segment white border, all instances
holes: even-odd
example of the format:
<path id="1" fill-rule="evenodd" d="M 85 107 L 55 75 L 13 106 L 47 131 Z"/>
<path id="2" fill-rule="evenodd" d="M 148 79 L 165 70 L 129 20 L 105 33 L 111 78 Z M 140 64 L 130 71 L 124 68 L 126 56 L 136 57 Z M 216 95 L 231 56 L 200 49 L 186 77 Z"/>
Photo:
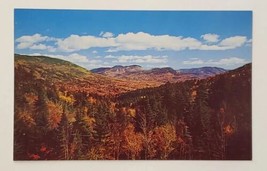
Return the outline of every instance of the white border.
<path id="1" fill-rule="evenodd" d="M 258 170 L 262 171 L 267 170 L 267 166 L 265 160 L 267 154 L 267 150 L 266 146 L 267 142 L 267 126 L 266 97 L 267 99 L 266 87 L 267 79 L 266 75 L 267 69 L 266 63 L 267 37 L 267 14 L 266 9 L 267 3 L 263 0 L 141 0 L 74 0 L 46 0 L 42 1 L 30 0 L 1 0 L 0 3 L 0 61 L 0 152 L 0 170 L 7 171 L 11 170 L 18 171 L 45 171 L 62 170 L 66 171 L 101 170 L 123 171 L 142 170 L 150 171 L 169 170 L 199 170 L 211 171 L 215 170 L 220 171 L 251 171 Z M 48 161 L 38 162 L 34 161 L 28 162 L 13 162 L 13 98 L 14 94 L 13 87 L 13 63 L 14 49 L 13 51 L 14 37 L 14 8 L 35 8 L 45 9 L 49 8 L 58 9 L 96 9 L 151 10 L 253 10 L 253 108 L 253 161 L 68 161 Z"/>

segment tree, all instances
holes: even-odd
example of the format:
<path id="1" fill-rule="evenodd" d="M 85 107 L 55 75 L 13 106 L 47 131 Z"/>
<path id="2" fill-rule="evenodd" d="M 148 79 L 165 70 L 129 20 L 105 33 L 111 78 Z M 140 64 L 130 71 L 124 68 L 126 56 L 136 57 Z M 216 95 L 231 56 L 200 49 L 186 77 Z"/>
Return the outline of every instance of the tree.
<path id="1" fill-rule="evenodd" d="M 60 159 L 69 160 L 71 159 L 70 147 L 71 139 L 72 130 L 68 120 L 67 115 L 66 107 L 65 107 L 63 112 L 62 117 L 59 128 L 59 138 L 60 150 L 59 155 L 58 155 Z"/>
<path id="2" fill-rule="evenodd" d="M 155 157 L 157 159 L 161 159 L 165 160 L 168 159 L 170 153 L 175 149 L 174 145 L 176 141 L 176 134 L 175 127 L 169 123 L 168 124 L 160 126 L 161 127 L 156 127 L 152 136 L 151 145 L 153 150 L 150 151 L 154 152 L 154 155 L 151 157 Z"/>
<path id="3" fill-rule="evenodd" d="M 126 158 L 129 159 L 133 159 L 131 160 L 139 159 L 141 150 L 143 149 L 143 135 L 142 137 L 141 133 L 135 132 L 135 129 L 133 124 L 129 124 L 126 128 L 123 133 L 123 138 L 124 142 L 122 146 L 126 153 L 128 157 Z"/>
<path id="4" fill-rule="evenodd" d="M 195 123 L 194 123 L 192 128 L 193 140 L 193 144 L 195 149 L 195 153 L 196 159 L 210 159 L 211 154 L 210 149 L 210 109 L 207 102 L 208 98 L 208 93 L 206 83 L 205 81 L 199 83 L 199 87 L 197 89 L 197 94 L 192 112 L 193 112 Z"/>
<path id="5" fill-rule="evenodd" d="M 108 106 L 105 104 L 103 104 L 98 106 L 97 113 L 95 116 L 95 120 L 94 131 L 93 135 L 95 139 L 96 142 L 101 143 L 105 143 L 105 141 L 109 135 L 110 134 L 109 123 L 109 116 L 111 115 Z"/>
<path id="6" fill-rule="evenodd" d="M 62 117 L 63 110 L 61 105 L 53 103 L 52 101 L 48 101 L 47 103 L 47 107 L 48 113 L 46 117 L 47 122 L 47 126 L 48 130 L 52 130 L 58 128 L 59 125 Z"/>

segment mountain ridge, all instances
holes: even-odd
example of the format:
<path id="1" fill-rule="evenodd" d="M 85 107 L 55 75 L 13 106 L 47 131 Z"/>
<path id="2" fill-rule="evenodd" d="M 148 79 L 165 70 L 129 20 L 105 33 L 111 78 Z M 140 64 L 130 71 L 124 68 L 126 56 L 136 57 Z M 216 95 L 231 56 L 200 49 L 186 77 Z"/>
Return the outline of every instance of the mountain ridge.
<path id="1" fill-rule="evenodd" d="M 138 65 L 134 65 L 126 66 L 119 65 L 119 66 L 108 67 L 102 68 L 98 68 L 90 70 L 91 72 L 118 79 L 137 80 L 144 80 L 148 82 L 152 82 L 156 81 L 161 83 L 162 84 L 168 82 L 177 82 L 192 79 L 201 79 L 223 73 L 225 73 L 227 70 L 217 67 L 202 67 L 198 68 L 184 69 L 176 70 L 170 67 L 155 68 L 149 69 L 145 69 Z"/>
<path id="2" fill-rule="evenodd" d="M 201 73 L 210 74 L 210 75 L 215 74 L 219 74 L 227 71 L 229 71 L 225 69 L 220 67 L 215 67 L 209 66 L 193 68 L 183 69 L 178 69 L 176 70 L 170 67 L 154 68 L 148 69 L 144 69 L 142 66 L 138 65 L 124 65 L 126 66 L 120 65 L 116 65 L 112 67 L 103 67 L 91 69 L 90 71 L 94 73 L 103 74 L 114 71 L 114 69 L 120 69 L 125 71 L 123 72 L 132 72 L 140 71 L 149 73 L 158 72 L 166 72 L 175 73 L 194 74 L 201 75 Z M 134 70 L 132 71 L 131 70 L 131 69 Z M 135 70 L 132 69 L 137 69 Z"/>

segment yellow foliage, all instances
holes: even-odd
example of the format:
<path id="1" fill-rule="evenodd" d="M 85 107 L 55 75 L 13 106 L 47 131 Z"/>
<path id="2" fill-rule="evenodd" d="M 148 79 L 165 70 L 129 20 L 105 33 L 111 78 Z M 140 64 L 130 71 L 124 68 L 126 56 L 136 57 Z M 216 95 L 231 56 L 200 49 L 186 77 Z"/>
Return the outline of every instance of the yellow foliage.
<path id="1" fill-rule="evenodd" d="M 87 116 L 84 116 L 83 119 L 85 122 L 89 127 L 93 127 L 93 125 L 95 122 L 95 118 Z"/>
<path id="2" fill-rule="evenodd" d="M 108 155 L 107 156 L 107 152 L 106 149 L 99 145 L 98 145 L 96 146 L 95 146 L 89 149 L 89 150 L 86 157 L 88 158 L 86 159 L 93 160 L 102 160 L 106 159 Z"/>
<path id="3" fill-rule="evenodd" d="M 136 110 L 134 108 L 130 108 L 128 109 L 128 113 L 131 117 L 135 117 L 136 115 Z"/>
<path id="4" fill-rule="evenodd" d="M 153 141 L 151 142 L 156 150 L 161 154 L 161 159 L 167 159 L 168 155 L 174 150 L 174 147 L 172 145 L 176 140 L 176 133 L 175 128 L 174 126 L 170 124 L 168 124 L 158 127 L 156 127 L 153 136 Z"/>
<path id="5" fill-rule="evenodd" d="M 64 94 L 61 92 L 59 92 L 58 97 L 59 95 L 59 99 L 66 102 L 67 103 L 72 104 L 76 101 L 75 100 L 72 95 L 70 96 L 68 96 Z"/>

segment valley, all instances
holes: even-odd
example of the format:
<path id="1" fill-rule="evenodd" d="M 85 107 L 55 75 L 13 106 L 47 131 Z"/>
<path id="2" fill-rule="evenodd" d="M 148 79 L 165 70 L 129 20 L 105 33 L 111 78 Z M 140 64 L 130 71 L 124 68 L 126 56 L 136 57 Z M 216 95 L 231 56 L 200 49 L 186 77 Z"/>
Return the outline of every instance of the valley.
<path id="1" fill-rule="evenodd" d="M 250 160 L 252 156 L 251 119 L 251 64 L 247 64 L 239 68 L 227 71 L 221 68 L 209 67 L 175 70 L 171 68 L 154 68 L 147 71 L 138 65 L 124 66 L 116 66 L 109 68 L 98 68 L 90 71 L 72 63 L 63 60 L 42 56 L 28 56 L 15 54 L 15 103 L 14 152 L 15 160 L 122 160 L 152 160 L 159 159 L 166 160 L 170 159 L 183 160 Z"/>

